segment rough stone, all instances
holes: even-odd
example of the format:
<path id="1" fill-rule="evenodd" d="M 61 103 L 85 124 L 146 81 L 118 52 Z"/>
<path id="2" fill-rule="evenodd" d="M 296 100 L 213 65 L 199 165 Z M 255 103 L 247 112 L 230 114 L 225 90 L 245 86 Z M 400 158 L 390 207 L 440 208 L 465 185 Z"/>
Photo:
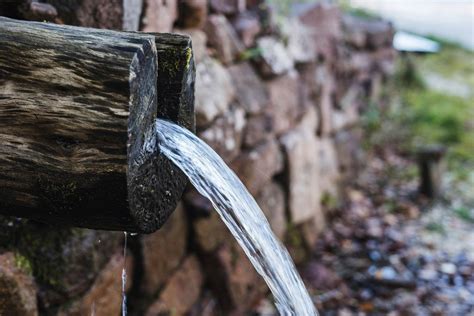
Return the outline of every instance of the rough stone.
<path id="1" fill-rule="evenodd" d="M 272 115 L 268 113 L 263 113 L 256 116 L 250 116 L 247 120 L 247 122 L 244 133 L 243 142 L 244 147 L 249 148 L 256 146 L 259 143 L 265 140 L 270 138 L 273 134 L 273 128 L 274 124 Z"/>
<path id="2" fill-rule="evenodd" d="M 217 118 L 211 126 L 198 134 L 200 138 L 206 142 L 210 146 L 227 162 L 232 161 L 239 153 L 242 141 L 242 135 L 246 122 L 244 109 L 234 106 L 229 109 L 229 111 L 225 112 L 223 116 Z"/>
<path id="3" fill-rule="evenodd" d="M 326 218 L 324 213 L 322 210 L 315 213 L 313 218 L 309 220 L 302 223 L 301 228 L 302 236 L 307 247 L 311 252 L 316 245 L 320 235 L 323 231 L 326 226 Z"/>
<path id="4" fill-rule="evenodd" d="M 269 97 L 265 86 L 259 78 L 249 63 L 239 63 L 228 68 L 229 73 L 236 91 L 236 102 L 249 114 L 259 114 L 269 105 Z"/>
<path id="5" fill-rule="evenodd" d="M 344 37 L 347 42 L 357 48 L 369 48 L 373 49 L 386 46 L 391 46 L 394 30 L 390 22 L 381 19 L 373 18 L 364 18 L 352 15 L 344 15 L 341 20 L 344 32 Z"/>
<path id="6" fill-rule="evenodd" d="M 53 5 L 46 3 L 42 3 L 36 2 L 30 1 L 32 2 L 26 2 L 20 5 L 19 9 L 22 14 L 23 18 L 27 20 L 38 21 L 44 21 L 53 22 L 56 20 L 58 13 L 56 9 Z"/>
<path id="7" fill-rule="evenodd" d="M 193 221 L 194 235 L 195 241 L 200 250 L 204 252 L 209 253 L 213 251 L 227 241 L 232 240 L 232 236 L 219 216 L 217 212 L 213 211 L 206 217 L 202 217 L 198 218 Z"/>
<path id="8" fill-rule="evenodd" d="M 257 41 L 257 49 L 260 55 L 257 59 L 258 68 L 262 76 L 267 77 L 272 77 L 284 74 L 294 69 L 294 63 L 292 58 L 283 43 L 275 38 L 271 36 L 266 36 L 264 37 L 260 37 Z"/>
<path id="9" fill-rule="evenodd" d="M 321 185 L 319 182 L 319 170 L 320 168 L 318 156 L 319 142 L 315 135 L 317 120 L 315 111 L 312 108 L 306 115 L 304 119 L 299 126 L 282 136 L 280 140 L 283 146 L 287 163 L 288 194 L 288 207 L 291 217 L 291 221 L 295 224 L 301 223 L 314 217 L 317 212 L 321 212 Z"/>
<path id="10" fill-rule="evenodd" d="M 213 12 L 219 13 L 227 15 L 233 15 L 244 11 L 246 7 L 246 1 L 244 0 L 210 0 L 209 3 L 210 7 Z"/>
<path id="11" fill-rule="evenodd" d="M 396 69 L 396 62 L 395 64 L 397 53 L 392 47 L 386 47 L 377 50 L 374 52 L 373 57 L 376 62 L 376 70 L 380 71 L 384 76 L 394 76 Z"/>
<path id="12" fill-rule="evenodd" d="M 207 38 L 206 34 L 202 31 L 198 29 L 174 29 L 175 34 L 176 33 L 190 36 L 192 41 L 192 45 L 195 62 L 198 64 L 202 62 L 207 56 L 207 47 L 206 49 Z"/>
<path id="13" fill-rule="evenodd" d="M 177 18 L 177 0 L 145 0 L 145 10 L 142 22 L 143 26 L 142 31 L 147 32 L 171 32 L 174 23 Z"/>
<path id="14" fill-rule="evenodd" d="M 327 137 L 323 137 L 319 139 L 318 157 L 319 161 L 319 173 L 318 177 L 320 180 L 320 189 L 322 194 L 332 198 L 337 198 L 339 194 L 338 186 L 340 178 L 339 166 L 339 162 L 335 144 L 332 138 Z"/>
<path id="15" fill-rule="evenodd" d="M 18 315 L 33 316 L 38 315 L 36 292 L 36 287 L 33 279 L 28 269 L 31 269 L 23 258 L 16 255 L 12 252 L 8 252 L 0 255 L 0 315 Z"/>
<path id="16" fill-rule="evenodd" d="M 347 56 L 343 60 L 338 66 L 343 72 L 353 74 L 358 74 L 359 77 L 366 76 L 373 70 L 374 66 L 374 61 L 370 52 L 364 51 L 355 52 L 353 51 L 346 51 Z"/>
<path id="17" fill-rule="evenodd" d="M 237 34 L 224 15 L 212 15 L 209 16 L 204 28 L 208 39 L 208 45 L 214 49 L 217 57 L 222 63 L 227 65 L 230 64 L 237 59 L 244 49 L 243 43 L 239 39 Z"/>
<path id="18" fill-rule="evenodd" d="M 152 296 L 163 286 L 170 275 L 179 265 L 186 253 L 187 231 L 187 224 L 183 208 L 180 203 L 177 208 L 162 228 L 158 231 L 152 234 L 143 236 L 141 240 L 142 247 L 143 273 L 144 277 L 141 284 L 141 288 L 146 295 Z"/>
<path id="19" fill-rule="evenodd" d="M 334 85 L 335 85 L 334 80 L 331 76 L 327 76 L 326 81 L 322 84 L 321 96 L 318 109 L 319 111 L 319 134 L 322 136 L 326 136 L 331 134 L 333 130 L 333 125 L 332 127 L 333 119 L 334 97 L 335 90 Z"/>
<path id="20" fill-rule="evenodd" d="M 233 26 L 240 38 L 245 47 L 250 47 L 254 45 L 256 36 L 261 32 L 261 26 L 260 21 L 257 15 L 251 12 L 247 11 L 237 15 L 237 16 L 233 18 L 232 23 Z"/>
<path id="21" fill-rule="evenodd" d="M 0 248 L 13 251 L 21 256 L 23 262 L 27 264 L 31 269 L 38 287 L 38 299 L 43 308 L 48 309 L 80 295 L 87 291 L 93 283 L 95 278 L 119 247 L 123 238 L 123 234 L 115 232 L 109 232 L 47 225 L 27 220 L 7 218 L 0 217 Z"/>
<path id="22" fill-rule="evenodd" d="M 301 79 L 302 84 L 304 88 L 305 97 L 309 98 L 311 101 L 316 102 L 320 100 L 322 93 L 322 87 L 324 83 L 330 76 L 325 65 L 316 63 L 312 63 L 308 64 L 305 64 L 299 67 L 299 71 Z"/>
<path id="23" fill-rule="evenodd" d="M 209 58 L 205 58 L 201 63 L 197 64 L 196 69 L 195 98 L 195 106 L 197 126 L 200 127 L 204 127 L 208 125 L 219 115 L 225 112 L 228 108 L 235 95 L 235 90 L 228 72 L 220 63 L 213 59 Z"/>
<path id="24" fill-rule="evenodd" d="M 264 186 L 270 182 L 271 178 L 282 170 L 283 166 L 283 160 L 281 152 L 277 142 L 272 138 L 265 142 L 250 150 L 242 152 L 230 165 L 253 196 L 259 193 Z"/>
<path id="25" fill-rule="evenodd" d="M 311 34 L 308 28 L 297 19 L 291 18 L 284 21 L 282 28 L 282 35 L 286 38 L 287 42 L 287 49 L 290 56 L 295 63 L 307 63 L 312 62 L 316 60 L 316 50 L 315 43 L 312 41 Z"/>
<path id="26" fill-rule="evenodd" d="M 138 20 L 140 13 L 141 5 L 135 10 L 133 3 L 129 3 L 121 0 L 89 0 L 75 1 L 76 5 L 71 5 L 70 1 L 54 0 L 41 1 L 53 6 L 57 11 L 56 23 L 89 27 L 109 29 L 121 30 L 129 23 L 124 23 L 126 19 L 131 20 Z M 21 1 L 27 3 L 40 2 L 38 1 Z M 2 5 L 5 3 L 10 1 L 2 1 Z M 41 4 L 44 10 L 44 3 Z M 15 2 L 20 3 L 20 0 Z M 132 23 L 136 25 L 137 23 Z"/>
<path id="27" fill-rule="evenodd" d="M 213 211 L 213 207 L 211 202 L 206 198 L 199 193 L 195 188 L 190 188 L 183 194 L 183 201 L 186 208 L 186 212 L 192 219 L 197 218 L 206 217 L 210 216 Z"/>
<path id="28" fill-rule="evenodd" d="M 344 14 L 342 18 L 342 24 L 344 41 L 350 45 L 356 48 L 361 49 L 367 47 L 367 34 L 365 30 L 360 26 L 360 21 L 361 19 L 349 14 Z"/>
<path id="29" fill-rule="evenodd" d="M 73 316 L 88 315 L 119 315 L 121 311 L 122 293 L 122 280 L 120 277 L 124 264 L 124 258 L 121 250 L 113 256 L 97 276 L 91 288 L 78 300 L 60 310 L 57 316 L 64 316 L 69 315 Z M 128 256 L 125 264 L 127 273 L 126 291 L 132 286 L 133 264 L 132 256 Z"/>
<path id="30" fill-rule="evenodd" d="M 362 88 L 359 85 L 353 84 L 350 88 L 346 89 L 345 94 L 339 99 L 341 100 L 336 101 L 337 107 L 332 114 L 332 127 L 335 132 L 342 129 L 349 128 L 357 124 L 359 120 L 359 110 L 362 106 L 363 99 L 364 101 Z"/>
<path id="31" fill-rule="evenodd" d="M 263 280 L 258 274 L 253 267 L 243 251 L 234 241 L 232 244 L 224 244 L 215 252 L 202 257 L 203 267 L 206 271 L 208 283 L 224 310 L 225 314 L 242 315 L 252 306 L 262 298 L 267 290 L 267 288 Z"/>
<path id="32" fill-rule="evenodd" d="M 315 3 L 306 3 L 295 5 L 293 8 L 293 13 L 302 23 L 308 27 L 319 55 L 325 58 L 325 60 L 334 60 L 336 54 L 335 43 L 342 37 L 342 33 L 340 11 L 337 5 L 323 2 L 324 3 L 319 2 Z"/>
<path id="33" fill-rule="evenodd" d="M 273 231 L 277 237 L 282 241 L 284 237 L 286 232 L 286 224 L 287 222 L 285 214 L 286 205 L 285 200 L 285 195 L 283 190 L 280 185 L 275 182 L 271 182 L 264 186 L 259 194 L 256 199 L 258 204 L 267 218 Z"/>
<path id="34" fill-rule="evenodd" d="M 207 18 L 208 10 L 208 5 L 207 0 L 181 0 L 179 3 L 179 17 L 178 21 L 180 26 L 184 28 L 202 28 Z"/>
<path id="35" fill-rule="evenodd" d="M 296 122 L 304 110 L 302 102 L 301 87 L 299 83 L 299 78 L 297 73 L 291 73 L 284 76 L 278 77 L 270 81 L 266 82 L 270 98 L 270 112 L 273 116 L 274 128 L 274 132 L 278 135 L 288 130 L 295 125 Z"/>
<path id="36" fill-rule="evenodd" d="M 160 294 L 158 300 L 151 305 L 145 314 L 146 316 L 165 315 L 184 315 L 189 311 L 200 296 L 203 279 L 199 262 L 195 256 L 188 256 L 179 268 L 170 278 L 162 292 Z"/>
<path id="37" fill-rule="evenodd" d="M 358 128 L 353 128 L 349 130 L 343 130 L 335 134 L 334 140 L 338 158 L 339 162 L 339 169 L 341 173 L 342 178 L 347 179 L 356 176 L 358 171 L 361 169 L 364 164 L 364 153 L 361 147 L 362 135 L 362 131 Z"/>

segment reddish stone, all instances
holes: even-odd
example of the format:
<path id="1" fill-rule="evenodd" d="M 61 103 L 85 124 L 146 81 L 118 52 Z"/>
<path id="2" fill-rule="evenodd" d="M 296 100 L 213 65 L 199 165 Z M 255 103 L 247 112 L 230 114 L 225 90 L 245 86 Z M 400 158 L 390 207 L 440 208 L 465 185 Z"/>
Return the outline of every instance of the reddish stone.
<path id="1" fill-rule="evenodd" d="M 282 241 L 284 237 L 286 232 L 286 226 L 287 222 L 285 214 L 285 195 L 283 190 L 280 185 L 275 182 L 270 182 L 269 184 L 265 185 L 256 199 L 258 204 L 267 218 L 273 231 L 277 237 Z"/>
<path id="2" fill-rule="evenodd" d="M 316 61 L 316 49 L 315 44 L 312 40 L 312 35 L 309 28 L 301 23 L 298 19 L 288 19 L 284 21 L 282 29 L 283 36 L 287 39 L 287 49 L 290 56 L 296 64 L 304 63 L 308 63 Z"/>
<path id="3" fill-rule="evenodd" d="M 302 273 L 303 278 L 310 288 L 319 291 L 326 291 L 333 290 L 337 288 L 343 284 L 343 281 L 334 271 L 320 263 L 315 262 L 311 262 L 307 264 Z"/>
<path id="4" fill-rule="evenodd" d="M 202 28 L 207 18 L 208 10 L 207 0 L 181 0 L 179 3 L 179 25 L 185 28 Z"/>
<path id="5" fill-rule="evenodd" d="M 258 274 L 253 267 L 243 251 L 234 241 L 232 244 L 223 244 L 216 252 L 202 256 L 203 267 L 206 271 L 208 283 L 215 296 L 217 297 L 226 315 L 242 315 L 260 300 L 266 292 L 267 288 L 263 280 Z"/>
<path id="6" fill-rule="evenodd" d="M 30 1 L 32 2 L 26 2 L 18 7 L 24 19 L 43 22 L 44 21 L 54 22 L 58 14 L 56 8 L 50 4 L 46 3 L 42 3 L 36 2 Z"/>
<path id="7" fill-rule="evenodd" d="M 228 72 L 220 63 L 215 60 L 206 57 L 201 63 L 197 64 L 196 69 L 195 98 L 196 122 L 198 127 L 200 128 L 208 126 L 216 117 L 226 112 L 235 95 L 235 90 Z"/>
<path id="8" fill-rule="evenodd" d="M 11 251 L 0 255 L 0 315 L 18 315 L 33 316 L 38 315 L 36 294 L 37 290 L 32 277 L 27 270 L 27 263 L 23 257 L 16 256 Z"/>
<path id="9" fill-rule="evenodd" d="M 177 18 L 177 0 L 145 0 L 145 10 L 144 15 L 142 22 L 143 26 L 142 31 L 147 32 L 171 32 L 174 23 Z"/>
<path id="10" fill-rule="evenodd" d="M 335 44 L 342 36 L 341 20 L 340 11 L 337 5 L 317 2 L 318 3 L 307 3 L 296 5 L 293 10 L 295 15 L 299 18 L 301 22 L 309 28 L 309 31 L 312 35 L 313 41 L 319 55 L 323 56 L 327 60 L 334 60 L 336 54 Z"/>
<path id="11" fill-rule="evenodd" d="M 248 63 L 241 63 L 229 67 L 228 70 L 234 86 L 236 90 L 236 102 L 249 114 L 259 114 L 269 105 L 269 97 L 266 88 L 253 69 Z"/>
<path id="12" fill-rule="evenodd" d="M 162 228 L 158 231 L 152 234 L 144 235 L 141 240 L 142 247 L 143 271 L 144 277 L 141 284 L 142 289 L 147 295 L 152 296 L 163 286 L 170 275 L 170 273 L 176 269 L 182 260 L 186 253 L 187 229 L 186 219 L 182 205 L 180 204 Z"/>
<path id="13" fill-rule="evenodd" d="M 246 1 L 244 0 L 209 0 L 209 4 L 212 11 L 218 13 L 229 15 L 237 14 L 237 13 L 245 11 L 246 5 Z"/>
<path id="14" fill-rule="evenodd" d="M 334 99 L 335 85 L 333 77 L 328 77 L 324 83 L 323 83 L 321 92 L 321 96 L 318 109 L 319 111 L 319 135 L 326 136 L 331 134 L 333 130 L 332 122 L 333 118 Z"/>
<path id="15" fill-rule="evenodd" d="M 367 34 L 364 29 L 360 25 L 360 18 L 354 16 L 349 14 L 344 14 L 342 20 L 342 25 L 344 33 L 344 41 L 350 45 L 356 48 L 362 49 L 367 47 Z"/>
<path id="16" fill-rule="evenodd" d="M 352 178 L 356 176 L 358 171 L 365 165 L 365 156 L 361 146 L 362 138 L 362 131 L 358 128 L 353 128 L 349 130 L 343 130 L 335 134 L 334 140 L 339 164 L 339 169 L 343 178 L 346 179 Z"/>
<path id="17" fill-rule="evenodd" d="M 257 39 L 257 49 L 260 54 L 256 60 L 260 73 L 263 77 L 270 78 L 275 76 L 282 75 L 294 69 L 294 63 L 292 58 L 283 43 L 279 40 L 271 36 L 267 36 Z"/>
<path id="18" fill-rule="evenodd" d="M 322 93 L 322 86 L 329 76 L 326 66 L 320 64 L 314 63 L 306 64 L 300 67 L 300 72 L 301 82 L 303 87 L 304 97 L 308 98 L 312 101 L 315 102 L 320 100 Z"/>
<path id="19" fill-rule="evenodd" d="M 334 199 L 339 196 L 339 188 L 338 188 L 340 179 L 339 164 L 338 156 L 334 142 L 332 138 L 327 137 L 323 137 L 319 139 L 319 149 L 318 153 L 319 163 L 320 168 L 319 171 L 319 175 L 321 192 L 323 195 L 325 194 Z"/>
<path id="20" fill-rule="evenodd" d="M 129 10 L 134 9 L 122 0 L 90 0 L 74 1 L 78 5 L 73 7 L 67 2 L 60 0 L 47 0 L 48 3 L 56 8 L 57 12 L 57 17 L 56 22 L 64 23 L 64 24 L 107 29 L 122 30 L 124 26 L 124 18 Z"/>
<path id="21" fill-rule="evenodd" d="M 270 81 L 266 82 L 270 98 L 270 112 L 273 116 L 274 128 L 274 132 L 278 135 L 288 130 L 293 127 L 298 119 L 304 111 L 303 107 L 301 86 L 299 83 L 298 73 L 293 72 L 284 76 L 276 78 Z"/>
<path id="22" fill-rule="evenodd" d="M 281 171 L 283 167 L 283 160 L 281 152 L 277 142 L 273 139 L 270 139 L 264 143 L 263 143 L 251 150 L 243 152 L 232 162 L 231 167 L 236 173 L 252 195 L 256 195 L 261 191 L 263 187 L 269 183 L 273 176 Z"/>
<path id="23" fill-rule="evenodd" d="M 150 306 L 145 314 L 146 316 L 165 315 L 185 315 L 193 306 L 200 296 L 203 279 L 199 262 L 195 256 L 188 256 L 178 270 L 172 274 L 169 280 L 156 301 Z"/>
<path id="24" fill-rule="evenodd" d="M 232 23 L 237 33 L 245 46 L 246 47 L 250 47 L 254 45 L 256 36 L 261 32 L 261 28 L 260 21 L 257 15 L 247 11 L 239 14 L 234 18 L 233 17 Z"/>
<path id="25" fill-rule="evenodd" d="M 216 211 L 212 210 L 212 211 L 208 217 L 202 217 L 198 218 L 193 221 L 194 234 L 194 239 L 197 245 L 201 251 L 208 253 L 213 251 L 219 247 L 224 243 L 234 239 L 223 222 Z"/>
<path id="26" fill-rule="evenodd" d="M 363 92 L 360 86 L 354 85 L 347 89 L 346 88 L 346 92 L 337 104 L 337 109 L 334 110 L 332 114 L 332 127 L 333 131 L 337 131 L 342 129 L 349 128 L 355 125 L 359 122 L 359 111 L 363 97 Z"/>
<path id="27" fill-rule="evenodd" d="M 62 316 L 69 315 L 73 316 L 88 315 L 119 315 L 121 311 L 122 293 L 122 270 L 124 266 L 124 260 L 122 252 L 117 252 L 108 262 L 96 278 L 92 286 L 82 298 L 63 308 L 59 311 L 58 316 Z M 129 290 L 132 284 L 133 264 L 132 256 L 127 256 L 126 264 L 127 278 L 126 289 Z"/>
<path id="28" fill-rule="evenodd" d="M 211 202 L 207 198 L 203 196 L 194 188 L 190 188 L 183 194 L 183 200 L 186 207 L 186 213 L 192 217 L 197 218 L 205 216 L 209 216 L 213 211 L 213 207 Z"/>
<path id="29" fill-rule="evenodd" d="M 224 15 L 210 15 L 204 28 L 208 39 L 208 45 L 215 50 L 217 58 L 224 64 L 230 64 L 241 54 L 244 49 L 244 47 L 237 34 Z"/>
<path id="30" fill-rule="evenodd" d="M 326 216 L 321 208 L 320 211 L 316 212 L 313 218 L 305 222 L 301 226 L 301 233 L 307 248 L 311 251 L 315 248 L 320 235 L 323 231 L 326 226 Z"/>
<path id="31" fill-rule="evenodd" d="M 318 156 L 318 140 L 315 135 L 317 120 L 316 114 L 314 108 L 311 108 L 305 116 L 304 120 L 294 129 L 282 136 L 280 140 L 283 146 L 286 157 L 288 177 L 288 206 L 292 223 L 298 224 L 313 218 L 317 212 L 321 212 L 321 185 L 319 181 L 319 170 L 320 168 Z"/>
<path id="32" fill-rule="evenodd" d="M 236 107 L 231 107 L 224 115 L 216 119 L 210 127 L 198 134 L 198 136 L 217 152 L 226 162 L 230 162 L 239 154 L 242 141 L 242 136 L 245 125 L 246 124 L 245 113 L 243 109 Z"/>
<path id="33" fill-rule="evenodd" d="M 256 116 L 250 116 L 247 120 L 247 122 L 244 133 L 243 144 L 245 147 L 250 148 L 255 146 L 259 143 L 265 140 L 270 138 L 273 134 L 273 128 L 274 124 L 272 115 L 268 113 L 264 113 Z"/>

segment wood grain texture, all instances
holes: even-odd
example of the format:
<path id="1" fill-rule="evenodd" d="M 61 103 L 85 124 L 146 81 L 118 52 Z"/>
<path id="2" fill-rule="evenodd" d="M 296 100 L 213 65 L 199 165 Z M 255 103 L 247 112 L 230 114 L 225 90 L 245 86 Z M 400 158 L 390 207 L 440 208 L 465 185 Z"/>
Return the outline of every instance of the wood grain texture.
<path id="1" fill-rule="evenodd" d="M 146 155 L 142 150 L 145 139 L 151 139 L 152 129 L 157 113 L 157 89 L 161 88 L 157 80 L 159 54 L 156 49 L 157 36 L 138 33 L 128 33 L 12 20 L 0 16 L 0 214 L 32 218 L 48 222 L 100 229 L 125 230 L 133 232 L 151 232 L 160 227 L 174 208 L 186 183 L 182 181 L 175 182 L 169 176 L 175 174 L 175 169 L 155 155 Z M 172 104 L 179 113 L 182 103 L 180 99 Z M 160 41 L 173 41 L 174 35 L 166 35 Z M 181 84 L 168 88 L 175 91 L 183 88 Z M 170 189 L 178 192 L 169 198 Z M 171 183 L 169 187 L 162 187 L 163 182 Z M 187 121 L 194 121 L 191 114 Z M 178 43 L 184 39 L 179 35 Z"/>

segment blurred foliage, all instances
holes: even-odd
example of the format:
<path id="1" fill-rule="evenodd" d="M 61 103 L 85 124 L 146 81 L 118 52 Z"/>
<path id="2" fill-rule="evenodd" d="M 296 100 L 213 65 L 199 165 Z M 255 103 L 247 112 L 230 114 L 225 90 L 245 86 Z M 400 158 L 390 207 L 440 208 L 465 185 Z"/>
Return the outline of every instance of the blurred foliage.
<path id="1" fill-rule="evenodd" d="M 364 115 L 363 122 L 370 136 L 368 145 L 383 146 L 388 143 L 394 144 L 401 152 L 414 152 L 419 145 L 440 144 L 448 147 L 448 160 L 452 168 L 462 168 L 474 166 L 474 95 L 463 97 L 432 89 L 424 82 L 424 75 L 432 73 L 458 82 L 469 87 L 470 91 L 474 91 L 474 53 L 467 51 L 456 45 L 447 43 L 440 53 L 424 56 L 402 55 L 399 59 L 396 74 L 392 83 L 385 93 L 389 93 L 394 101 L 389 108 L 381 110 L 378 106 L 370 106 Z"/>
<path id="2" fill-rule="evenodd" d="M 367 19 L 375 19 L 380 17 L 377 14 L 362 8 L 357 8 L 350 5 L 350 1 L 348 0 L 338 0 L 340 1 L 335 1 L 345 13 L 351 14 L 351 15 Z"/>
<path id="3" fill-rule="evenodd" d="M 474 214 L 470 211 L 468 207 L 465 206 L 461 206 L 457 208 L 454 211 L 457 216 L 465 221 L 472 223 L 474 223 Z"/>

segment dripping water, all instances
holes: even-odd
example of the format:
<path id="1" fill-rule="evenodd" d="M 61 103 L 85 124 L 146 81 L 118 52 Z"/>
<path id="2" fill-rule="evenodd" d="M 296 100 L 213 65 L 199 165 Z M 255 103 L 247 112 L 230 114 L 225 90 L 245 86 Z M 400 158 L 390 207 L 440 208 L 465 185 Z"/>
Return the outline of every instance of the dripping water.
<path id="1" fill-rule="evenodd" d="M 123 259 L 123 263 L 121 279 L 122 281 L 122 316 L 126 316 L 127 314 L 127 305 L 126 288 L 127 274 L 126 269 L 126 265 L 127 245 L 127 232 L 124 232 L 124 238 Z"/>
<path id="2" fill-rule="evenodd" d="M 281 315 L 313 316 L 318 314 L 312 301 L 287 251 L 273 234 L 267 220 L 258 205 L 235 174 L 211 148 L 189 131 L 169 122 L 162 120 L 157 120 L 156 129 L 160 151 L 182 170 L 189 178 L 191 182 L 201 194 L 210 200 L 222 219 L 241 246 L 258 272 L 265 280 L 274 296 L 276 305 Z"/>

